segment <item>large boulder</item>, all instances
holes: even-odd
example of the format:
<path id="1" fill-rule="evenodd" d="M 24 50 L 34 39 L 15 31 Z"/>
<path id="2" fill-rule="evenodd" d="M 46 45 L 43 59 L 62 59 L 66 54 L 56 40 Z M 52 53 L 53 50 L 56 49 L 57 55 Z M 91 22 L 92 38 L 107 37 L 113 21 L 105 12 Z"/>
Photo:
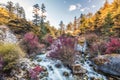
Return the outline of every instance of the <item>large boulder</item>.
<path id="1" fill-rule="evenodd" d="M 115 76 L 119 76 L 120 78 L 120 54 L 108 54 L 104 55 L 101 55 L 93 59 L 94 63 L 97 65 L 97 69 L 105 73 L 110 74 Z"/>

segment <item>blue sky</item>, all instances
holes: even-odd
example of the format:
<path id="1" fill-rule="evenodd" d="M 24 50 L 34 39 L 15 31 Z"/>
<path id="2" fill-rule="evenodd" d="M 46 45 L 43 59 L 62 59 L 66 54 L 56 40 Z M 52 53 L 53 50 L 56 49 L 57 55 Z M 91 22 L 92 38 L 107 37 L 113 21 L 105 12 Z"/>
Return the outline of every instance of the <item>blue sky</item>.
<path id="1" fill-rule="evenodd" d="M 35 4 L 39 4 L 41 6 L 42 3 L 44 3 L 46 7 L 46 11 L 48 12 L 46 12 L 47 20 L 49 20 L 51 25 L 56 27 L 57 29 L 59 26 L 59 24 L 61 20 L 62 20 L 65 25 L 69 24 L 68 23 L 73 21 L 75 16 L 78 17 L 79 17 L 81 13 L 85 13 L 86 14 L 90 12 L 94 13 L 98 10 L 99 10 L 100 7 L 102 7 L 105 1 L 106 0 L 0 0 L 0 3 L 5 3 L 9 1 L 13 1 L 11 2 L 16 3 L 18 2 L 21 6 L 23 6 L 26 12 L 26 16 L 28 20 L 32 20 L 32 14 L 33 16 L 32 12 L 33 8 L 32 6 Z M 109 0 L 107 1 L 111 2 L 114 0 Z"/>

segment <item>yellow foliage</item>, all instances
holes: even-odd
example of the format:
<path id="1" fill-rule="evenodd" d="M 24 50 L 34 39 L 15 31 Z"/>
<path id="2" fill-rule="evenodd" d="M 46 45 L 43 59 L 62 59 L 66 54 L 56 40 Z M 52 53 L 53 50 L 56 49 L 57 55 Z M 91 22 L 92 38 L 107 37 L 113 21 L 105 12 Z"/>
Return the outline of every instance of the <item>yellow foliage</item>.
<path id="1" fill-rule="evenodd" d="M 17 62 L 15 61 L 20 58 L 25 56 L 25 54 L 17 44 L 5 43 L 0 43 L 0 57 L 1 55 L 3 59 L 6 64 L 4 66 L 4 70 L 10 69 L 11 68 L 15 66 L 13 65 Z"/>

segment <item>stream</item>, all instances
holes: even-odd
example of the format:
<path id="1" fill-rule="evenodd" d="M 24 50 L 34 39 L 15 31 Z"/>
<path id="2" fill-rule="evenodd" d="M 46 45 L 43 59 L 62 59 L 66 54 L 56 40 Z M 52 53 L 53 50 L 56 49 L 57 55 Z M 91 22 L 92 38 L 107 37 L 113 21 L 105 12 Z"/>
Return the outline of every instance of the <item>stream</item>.
<path id="1" fill-rule="evenodd" d="M 46 67 L 48 72 L 48 76 L 46 76 L 40 79 L 41 80 L 75 80 L 73 76 L 75 76 L 71 73 L 70 69 L 69 69 L 63 65 L 61 61 L 57 60 L 52 60 L 46 56 L 49 54 L 49 50 L 47 53 L 40 55 L 35 56 L 37 57 L 34 61 L 35 63 L 41 66 L 42 66 Z M 87 80 L 91 80 L 91 78 L 99 79 L 103 80 L 107 80 L 107 78 L 103 75 L 96 72 L 94 70 L 92 66 L 89 66 L 93 63 L 91 61 L 87 59 L 85 61 L 84 58 L 80 58 L 80 56 L 78 55 L 76 55 L 76 59 L 75 64 L 79 64 L 81 65 L 83 69 L 87 70 L 86 74 L 84 75 L 87 75 L 88 79 L 87 77 Z M 83 48 L 80 44 L 79 47 L 80 48 L 82 48 L 79 50 L 83 50 L 85 51 L 84 47 L 85 49 L 86 47 L 86 41 Z M 64 73 L 67 73 L 68 75 L 69 76 L 65 76 Z M 58 66 L 60 67 L 56 67 L 56 64 L 60 65 Z M 53 51 L 55 51 L 54 49 Z M 84 78 L 83 80 L 85 80 Z"/>
<path id="2" fill-rule="evenodd" d="M 49 52 L 47 52 L 44 54 L 37 55 L 35 59 L 34 58 L 34 63 L 44 67 L 45 69 L 46 67 L 47 72 L 46 76 L 44 72 L 43 74 L 41 71 L 40 75 L 43 76 L 38 80 L 75 80 L 74 77 L 74 76 L 71 71 L 71 70 L 64 66 L 61 61 L 57 60 L 54 59 L 54 60 L 47 57 L 47 55 L 48 55 L 50 51 L 47 51 Z M 78 55 L 76 55 L 76 59 L 75 64 L 80 64 L 86 71 L 87 69 L 86 75 L 88 76 L 88 80 L 91 80 L 91 78 L 94 78 L 92 77 L 103 80 L 107 80 L 106 77 L 94 71 L 93 67 L 89 65 L 91 65 L 92 64 L 90 60 L 86 59 L 85 61 L 84 58 L 80 58 L 80 56 Z M 16 43 L 17 41 L 17 39 L 15 35 L 10 32 L 12 31 L 6 30 L 4 33 L 0 28 L 0 40 L 4 41 L 5 42 Z M 85 51 L 86 47 L 86 41 L 84 45 L 84 46 L 79 45 L 78 44 L 79 48 L 76 48 L 81 51 Z M 51 51 L 55 51 L 56 48 L 52 49 Z M 59 41 L 55 41 L 59 44 L 61 43 Z M 54 47 L 56 46 L 52 45 L 50 45 Z"/>

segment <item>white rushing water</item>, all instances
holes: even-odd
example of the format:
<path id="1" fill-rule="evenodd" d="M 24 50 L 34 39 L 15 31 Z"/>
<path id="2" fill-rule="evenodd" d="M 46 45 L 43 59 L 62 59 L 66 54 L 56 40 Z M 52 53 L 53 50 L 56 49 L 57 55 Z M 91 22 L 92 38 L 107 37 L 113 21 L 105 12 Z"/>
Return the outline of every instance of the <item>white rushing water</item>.
<path id="1" fill-rule="evenodd" d="M 71 71 L 67 68 L 64 67 L 62 63 L 58 60 L 52 60 L 47 57 L 46 56 L 47 52 L 46 54 L 40 55 L 37 56 L 39 60 L 40 59 L 43 61 L 37 62 L 39 61 L 35 60 L 35 63 L 41 65 L 39 66 L 43 66 L 46 67 L 48 72 L 48 76 L 47 77 L 43 77 L 42 79 L 39 80 L 44 80 L 46 78 L 48 80 L 74 80 L 72 76 Z M 67 72 L 69 76 L 64 76 L 64 72 Z M 54 65 L 58 64 L 59 66 L 59 68 Z"/>
<path id="2" fill-rule="evenodd" d="M 71 75 L 71 72 L 68 68 L 64 67 L 61 61 L 57 60 L 52 60 L 47 57 L 46 57 L 49 53 L 51 51 L 55 51 L 56 49 L 56 47 L 53 48 L 53 49 L 49 51 L 45 54 L 39 55 L 38 55 L 36 60 L 35 58 L 35 63 L 41 65 L 39 66 L 43 66 L 46 67 L 48 72 L 48 76 L 41 79 L 39 80 L 74 80 L 73 75 L 72 73 Z M 94 71 L 93 67 L 91 66 L 89 65 L 91 65 L 91 61 L 87 60 L 83 62 L 81 62 L 85 59 L 83 57 L 82 59 L 79 55 L 75 55 L 77 56 L 76 59 L 75 63 L 78 64 L 80 64 L 83 68 L 87 70 L 86 76 L 87 75 L 88 76 L 88 80 L 92 80 L 89 78 L 93 78 L 93 77 L 97 79 L 100 79 L 107 80 L 106 77 Z M 80 51 L 86 52 L 84 51 L 88 48 L 87 47 L 86 41 L 83 46 L 79 45 L 79 48 L 76 48 Z M 66 72 L 70 75 L 68 76 L 64 76 L 63 73 Z M 60 64 L 60 68 L 58 68 L 54 65 L 59 64 Z M 41 59 L 40 63 L 38 60 L 37 62 L 37 59 Z M 54 46 L 56 45 L 51 45 Z"/>
<path id="3" fill-rule="evenodd" d="M 103 75 L 96 72 L 94 70 L 92 66 L 89 66 L 93 63 L 91 61 L 87 59 L 85 61 L 85 57 L 83 53 L 81 58 L 79 55 L 76 55 L 76 59 L 75 63 L 77 64 L 81 64 L 82 67 L 86 70 L 87 70 L 87 73 L 86 73 L 88 77 L 89 80 L 91 80 L 89 79 L 93 77 L 97 79 L 101 78 L 99 79 L 107 80 L 107 78 Z M 87 48 L 87 44 L 86 41 L 85 41 L 83 46 L 82 46 L 79 44 L 77 45 L 76 50 L 78 51 L 85 52 Z M 88 57 L 89 57 L 89 56 L 88 55 Z"/>

